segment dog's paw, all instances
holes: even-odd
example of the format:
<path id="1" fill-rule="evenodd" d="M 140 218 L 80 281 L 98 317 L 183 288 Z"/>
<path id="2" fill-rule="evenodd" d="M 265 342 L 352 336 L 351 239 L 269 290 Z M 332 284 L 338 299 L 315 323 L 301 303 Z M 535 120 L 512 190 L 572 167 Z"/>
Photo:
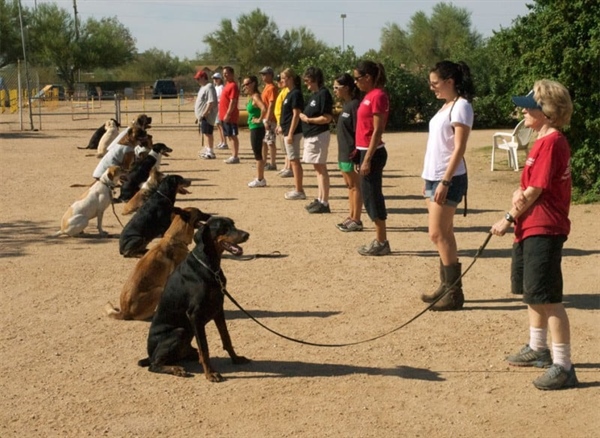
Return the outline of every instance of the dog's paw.
<path id="1" fill-rule="evenodd" d="M 237 365 L 246 364 L 251 362 L 251 360 L 243 356 L 237 356 L 230 358 L 232 359 L 232 363 Z"/>
<path id="2" fill-rule="evenodd" d="M 189 373 L 183 367 L 179 366 L 172 366 L 171 369 L 172 374 L 178 377 L 190 377 L 193 375 Z"/>
<path id="3" fill-rule="evenodd" d="M 207 380 L 214 383 L 217 382 L 221 382 L 225 380 L 220 373 L 216 372 L 210 372 L 205 375 Z"/>

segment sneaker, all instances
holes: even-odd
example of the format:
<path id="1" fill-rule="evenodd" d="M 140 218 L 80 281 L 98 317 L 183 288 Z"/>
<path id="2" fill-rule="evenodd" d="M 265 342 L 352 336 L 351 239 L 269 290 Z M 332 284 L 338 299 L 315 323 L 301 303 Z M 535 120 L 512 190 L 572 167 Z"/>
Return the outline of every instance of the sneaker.
<path id="1" fill-rule="evenodd" d="M 273 171 L 277 170 L 277 166 L 269 163 L 268 162 L 265 166 L 264 170 L 267 171 Z"/>
<path id="2" fill-rule="evenodd" d="M 324 204 L 320 202 L 319 201 L 316 205 L 307 210 L 309 214 L 318 214 L 331 213 L 330 206 Z"/>
<path id="3" fill-rule="evenodd" d="M 314 199 L 313 201 L 305 206 L 305 209 L 309 210 L 315 207 L 320 203 L 318 199 Z"/>
<path id="4" fill-rule="evenodd" d="M 306 196 L 304 192 L 301 192 L 293 190 L 292 191 L 286 192 L 284 196 L 286 200 L 302 200 L 306 199 Z"/>
<path id="5" fill-rule="evenodd" d="M 225 150 L 229 149 L 227 144 L 225 143 L 220 143 L 216 148 L 221 150 Z"/>
<path id="6" fill-rule="evenodd" d="M 227 164 L 239 164 L 240 162 L 239 157 L 230 156 L 227 160 L 225 160 L 223 161 Z"/>
<path id="7" fill-rule="evenodd" d="M 347 226 L 352 220 L 352 218 L 350 217 L 348 217 L 341 223 L 336 224 L 336 227 L 341 230 Z"/>
<path id="8" fill-rule="evenodd" d="M 204 159 L 214 159 L 216 158 L 215 154 L 211 151 L 207 149 L 208 150 L 206 150 L 199 154 L 200 157 Z"/>
<path id="9" fill-rule="evenodd" d="M 378 242 L 375 238 L 370 244 L 362 246 L 358 250 L 359 254 L 366 256 L 380 256 L 387 255 L 391 253 L 389 243 L 387 240 L 382 243 Z"/>
<path id="10" fill-rule="evenodd" d="M 254 180 L 249 183 L 248 182 L 248 187 L 253 188 L 262 187 L 266 187 L 267 183 L 266 184 L 266 179 L 258 180 L 260 179 L 254 179 Z"/>
<path id="11" fill-rule="evenodd" d="M 526 345 L 517 353 L 506 357 L 507 362 L 511 365 L 516 366 L 533 366 L 541 368 L 546 368 L 552 365 L 552 360 L 550 350 L 546 349 L 540 352 L 535 351 L 530 348 L 529 345 Z"/>
<path id="12" fill-rule="evenodd" d="M 350 220 L 338 225 L 338 229 L 341 231 L 346 232 L 350 232 L 363 231 L 363 226 L 362 221 L 355 221 L 351 218 Z"/>
<path id="13" fill-rule="evenodd" d="M 575 368 L 572 364 L 570 371 L 566 371 L 563 366 L 554 363 L 544 374 L 533 381 L 533 385 L 538 389 L 543 390 L 553 390 L 576 387 L 578 384 L 578 380 L 575 372 Z"/>
<path id="14" fill-rule="evenodd" d="M 284 178 L 288 178 L 293 177 L 293 171 L 290 169 L 283 169 L 279 174 L 280 177 Z"/>

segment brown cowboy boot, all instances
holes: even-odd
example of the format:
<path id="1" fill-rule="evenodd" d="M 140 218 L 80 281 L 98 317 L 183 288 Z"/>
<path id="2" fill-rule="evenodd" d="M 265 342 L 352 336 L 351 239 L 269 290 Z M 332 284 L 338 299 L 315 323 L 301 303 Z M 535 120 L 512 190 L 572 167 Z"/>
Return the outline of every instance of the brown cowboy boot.
<path id="1" fill-rule="evenodd" d="M 464 295 L 462 289 L 462 282 L 460 278 L 461 274 L 461 263 L 457 263 L 449 266 L 444 266 L 446 285 L 449 289 L 441 300 L 434 304 L 431 310 L 436 311 L 460 310 L 463 306 L 464 302 Z"/>
<path id="2" fill-rule="evenodd" d="M 439 270 L 440 284 L 437 289 L 437 290 L 430 294 L 421 294 L 421 300 L 426 303 L 432 303 L 436 299 L 446 290 L 445 277 L 445 273 L 441 259 L 440 258 L 439 265 Z"/>

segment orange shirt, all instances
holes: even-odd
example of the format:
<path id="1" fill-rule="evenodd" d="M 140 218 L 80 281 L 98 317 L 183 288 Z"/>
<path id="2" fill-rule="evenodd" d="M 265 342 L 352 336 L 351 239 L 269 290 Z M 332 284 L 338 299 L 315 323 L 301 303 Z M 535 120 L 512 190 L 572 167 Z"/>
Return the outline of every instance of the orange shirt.
<path id="1" fill-rule="evenodd" d="M 277 97 L 278 91 L 275 85 L 271 83 L 272 84 L 266 84 L 261 94 L 261 98 L 265 106 L 268 108 L 269 104 L 271 104 L 272 110 L 269 119 L 270 122 L 276 122 L 276 119 L 274 113 L 275 102 Z"/>

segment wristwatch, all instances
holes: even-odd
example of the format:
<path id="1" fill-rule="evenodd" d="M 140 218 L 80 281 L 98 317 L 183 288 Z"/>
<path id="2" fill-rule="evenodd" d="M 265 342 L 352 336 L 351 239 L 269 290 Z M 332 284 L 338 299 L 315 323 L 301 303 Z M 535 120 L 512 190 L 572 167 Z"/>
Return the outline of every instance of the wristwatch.
<path id="1" fill-rule="evenodd" d="M 506 212 L 505 217 L 505 218 L 509 223 L 513 223 L 515 222 L 515 218 L 508 212 Z"/>
<path id="2" fill-rule="evenodd" d="M 451 185 L 451 181 L 445 180 L 441 180 L 441 184 L 446 187 L 449 187 Z"/>

